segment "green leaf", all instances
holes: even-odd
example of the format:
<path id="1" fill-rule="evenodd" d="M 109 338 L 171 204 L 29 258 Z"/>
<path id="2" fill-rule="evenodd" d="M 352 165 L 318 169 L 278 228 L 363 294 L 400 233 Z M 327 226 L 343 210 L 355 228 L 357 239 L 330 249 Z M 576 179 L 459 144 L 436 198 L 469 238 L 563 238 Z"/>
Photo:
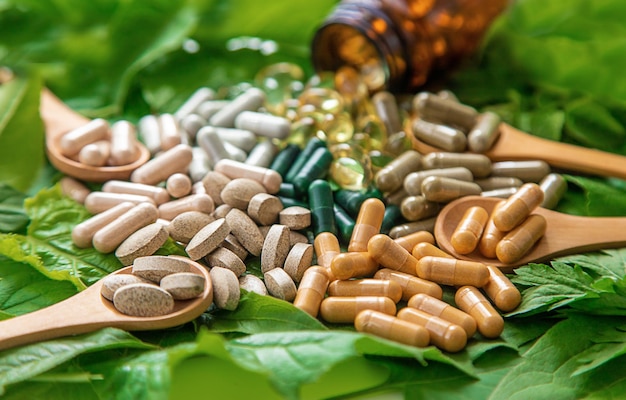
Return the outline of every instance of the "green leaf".
<path id="1" fill-rule="evenodd" d="M 26 226 L 29 222 L 29 218 L 26 214 L 23 207 L 23 203 L 26 196 L 22 193 L 5 184 L 0 184 L 0 232 L 5 233 L 13 232 L 14 233 L 24 233 Z"/>
<path id="2" fill-rule="evenodd" d="M 567 175 L 564 176 L 570 185 L 576 187 L 583 192 L 584 202 L 583 215 L 592 216 L 617 216 L 626 215 L 626 204 L 622 199 L 626 193 L 626 189 L 615 184 L 615 181 L 599 178 L 595 178 Z"/>
<path id="3" fill-rule="evenodd" d="M 609 110 L 596 102 L 589 98 L 583 98 L 570 102 L 565 109 L 565 129 L 569 135 L 584 146 L 595 147 L 603 150 L 610 151 L 618 146 L 623 144 L 626 134 L 626 130 L 622 124 L 612 116 Z"/>

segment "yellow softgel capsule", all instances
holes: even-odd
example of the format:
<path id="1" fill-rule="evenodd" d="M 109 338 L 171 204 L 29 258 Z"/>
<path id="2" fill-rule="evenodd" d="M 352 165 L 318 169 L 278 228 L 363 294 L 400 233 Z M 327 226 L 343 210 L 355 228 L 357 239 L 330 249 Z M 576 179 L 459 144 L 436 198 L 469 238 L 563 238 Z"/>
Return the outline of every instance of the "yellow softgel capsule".
<path id="1" fill-rule="evenodd" d="M 399 283 L 391 280 L 372 279 L 364 278 L 366 279 L 350 280 L 346 280 L 342 281 L 338 280 L 333 282 L 328 285 L 328 292 L 329 296 L 351 297 L 356 296 L 383 296 L 392 299 L 394 303 L 398 303 L 402 296 L 402 288 Z"/>
<path id="2" fill-rule="evenodd" d="M 328 297 L 323 300 L 320 307 L 320 316 L 326 321 L 332 323 L 354 323 L 358 313 L 364 310 L 373 310 L 381 312 L 388 315 L 395 315 L 396 311 L 396 305 L 392 300 L 387 297 L 371 296 L 357 296 L 355 297 Z"/>
<path id="3" fill-rule="evenodd" d="M 410 298 L 407 304 L 408 306 L 436 316 L 462 327 L 465 331 L 468 338 L 472 337 L 476 331 L 476 322 L 473 317 L 441 300 L 425 294 L 421 293 L 415 295 Z"/>
<path id="4" fill-rule="evenodd" d="M 414 275 L 416 274 L 416 270 L 417 260 L 412 256 L 410 252 L 405 249 L 388 236 L 383 234 L 377 234 L 370 239 L 367 246 L 367 251 L 378 263 L 387 268 Z"/>
<path id="5" fill-rule="evenodd" d="M 480 291 L 476 287 L 470 286 L 463 286 L 456 291 L 455 298 L 455 302 L 459 308 L 474 318 L 476 322 L 478 331 L 487 338 L 496 338 L 502 333 L 504 326 L 504 320 L 493 307 Z"/>
<path id="6" fill-rule="evenodd" d="M 496 227 L 500 230 L 506 232 L 510 231 L 524 221 L 533 210 L 543 202 L 544 194 L 539 185 L 532 183 L 526 183 L 519 188 L 517 192 L 506 200 L 493 214 L 493 221 Z"/>
<path id="7" fill-rule="evenodd" d="M 430 340 L 430 335 L 427 329 L 422 326 L 412 323 L 384 313 L 372 310 L 364 310 L 357 315 L 354 323 L 356 331 L 372 334 L 383 338 L 413 346 L 420 347 L 424 347 L 428 345 Z"/>
<path id="8" fill-rule="evenodd" d="M 349 252 L 347 253 L 340 253 L 333 258 L 330 265 L 330 269 L 335 279 L 343 280 L 359 277 L 368 277 L 373 275 L 378 268 L 378 262 L 367 252 Z"/>
<path id="9" fill-rule="evenodd" d="M 429 243 L 417 243 L 412 250 L 412 256 L 418 260 L 427 256 L 441 257 L 448 258 L 455 258 L 450 255 L 437 247 L 433 244 Z"/>
<path id="10" fill-rule="evenodd" d="M 427 243 L 434 244 L 435 242 L 433 234 L 427 231 L 418 231 L 408 235 L 394 239 L 395 242 L 399 244 L 408 251 L 412 251 L 414 247 L 418 244 L 423 243 Z"/>
<path id="11" fill-rule="evenodd" d="M 419 278 L 413 275 L 397 271 L 387 268 L 382 268 L 375 273 L 374 278 L 376 279 L 391 280 L 397 282 L 402 287 L 402 300 L 407 301 L 413 296 L 419 293 L 424 293 L 436 298 L 441 299 L 443 295 L 443 290 L 439 285 L 433 282 Z"/>
<path id="12" fill-rule="evenodd" d="M 313 317 L 317 317 L 321 303 L 325 296 L 329 283 L 329 279 L 326 268 L 319 266 L 312 266 L 306 270 L 298 287 L 296 296 L 293 302 L 294 306 L 306 312 Z"/>
<path id="13" fill-rule="evenodd" d="M 485 286 L 489 278 L 489 272 L 487 268 L 484 264 L 477 262 L 448 258 L 427 256 L 420 259 L 417 264 L 417 276 L 423 279 L 446 285 L 456 286 L 469 285 L 479 287 Z"/>
<path id="14" fill-rule="evenodd" d="M 547 222 L 543 216 L 536 214 L 532 214 L 520 225 L 505 236 L 498 243 L 496 247 L 496 257 L 502 262 L 508 264 L 514 263 L 523 257 L 545 233 L 547 226 Z"/>
<path id="15" fill-rule="evenodd" d="M 469 208 L 468 208 L 457 226 L 451 237 L 451 243 L 456 252 L 460 254 L 468 254 L 474 251 L 478 244 L 486 224 L 489 218 L 489 215 L 485 209 L 479 206 L 474 206 Z"/>
<path id="16" fill-rule="evenodd" d="M 521 303 L 521 293 L 499 268 L 492 266 L 487 266 L 490 273 L 489 282 L 482 288 L 498 309 L 504 312 L 508 312 L 514 310 Z"/>
<path id="17" fill-rule="evenodd" d="M 367 251 L 368 242 L 370 238 L 379 233 L 383 220 L 385 209 L 385 204 L 379 199 L 375 198 L 371 198 L 364 201 L 360 207 L 348 247 L 348 251 L 353 252 L 363 252 Z"/>
<path id="18" fill-rule="evenodd" d="M 457 352 L 463 349 L 467 342 L 467 335 L 464 329 L 458 325 L 452 323 L 441 318 L 411 307 L 407 307 L 400 310 L 397 315 L 399 319 L 414 323 L 423 326 L 428 330 L 430 337 L 430 342 L 437 347 L 449 352 Z"/>

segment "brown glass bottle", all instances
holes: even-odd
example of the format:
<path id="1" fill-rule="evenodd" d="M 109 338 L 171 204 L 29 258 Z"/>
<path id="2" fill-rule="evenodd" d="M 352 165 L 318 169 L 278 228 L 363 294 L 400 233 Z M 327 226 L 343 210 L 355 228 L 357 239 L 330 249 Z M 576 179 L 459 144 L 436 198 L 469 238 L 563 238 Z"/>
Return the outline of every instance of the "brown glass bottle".
<path id="1" fill-rule="evenodd" d="M 432 73 L 439 72 L 453 65 L 474 51 L 490 23 L 506 6 L 508 0 L 345 0 L 340 2 L 315 34 L 312 44 L 312 62 L 317 71 L 334 71 L 343 66 L 351 66 L 359 70 L 371 91 L 386 88 L 394 91 L 407 92 L 423 85 Z"/>

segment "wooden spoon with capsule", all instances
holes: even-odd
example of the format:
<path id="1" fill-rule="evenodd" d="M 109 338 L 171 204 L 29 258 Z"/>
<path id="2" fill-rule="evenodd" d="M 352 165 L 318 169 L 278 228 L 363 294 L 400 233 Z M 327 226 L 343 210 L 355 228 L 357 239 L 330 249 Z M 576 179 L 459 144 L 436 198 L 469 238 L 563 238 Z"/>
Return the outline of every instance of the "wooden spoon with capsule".
<path id="1" fill-rule="evenodd" d="M 456 258 L 460 259 L 480 262 L 489 265 L 496 266 L 506 272 L 511 272 L 515 267 L 533 262 L 546 262 L 556 257 L 609 248 L 626 247 L 626 217 L 584 217 L 565 214 L 539 207 L 532 212 L 541 215 L 546 218 L 547 226 L 545 234 L 531 249 L 524 257 L 512 264 L 505 264 L 496 259 L 484 257 L 478 249 L 469 254 L 462 255 L 457 253 L 451 243 L 451 237 L 458 224 L 467 209 L 473 206 L 483 207 L 489 214 L 501 199 L 476 196 L 466 196 L 453 201 L 442 209 L 437 217 L 434 230 L 435 237 L 439 247 Z"/>
<path id="2" fill-rule="evenodd" d="M 203 293 L 194 299 L 186 300 L 176 300 L 173 311 L 165 315 L 150 317 L 138 317 L 126 315 L 116 310 L 112 302 L 101 296 L 102 279 L 83 291 L 63 301 L 40 310 L 0 322 L 0 350 L 51 339 L 90 332 L 107 327 L 112 327 L 132 331 L 163 329 L 180 325 L 195 319 L 208 309 L 213 300 L 213 291 L 210 276 L 208 270 L 198 263 L 189 260 L 192 272 L 202 275 L 205 279 L 205 287 Z M 117 271 L 112 274 L 130 274 L 133 266 L 128 266 Z"/>

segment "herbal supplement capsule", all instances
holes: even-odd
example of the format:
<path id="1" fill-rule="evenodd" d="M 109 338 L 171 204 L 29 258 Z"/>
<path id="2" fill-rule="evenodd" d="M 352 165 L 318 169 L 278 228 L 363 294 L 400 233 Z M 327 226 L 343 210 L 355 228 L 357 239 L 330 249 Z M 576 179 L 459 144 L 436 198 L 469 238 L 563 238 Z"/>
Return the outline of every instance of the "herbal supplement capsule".
<path id="1" fill-rule="evenodd" d="M 277 194 L 284 197 L 294 198 L 297 196 L 294 185 L 292 183 L 283 182 L 280 186 L 279 192 Z"/>
<path id="2" fill-rule="evenodd" d="M 92 192 L 85 198 L 84 207 L 92 214 L 97 214 L 107 210 L 123 202 L 130 202 L 136 204 L 145 203 L 156 204 L 150 197 L 140 195 L 128 194 L 123 194 L 100 192 Z"/>
<path id="3" fill-rule="evenodd" d="M 293 183 L 293 180 L 298 173 L 304 165 L 311 157 L 316 150 L 321 147 L 326 147 L 325 142 L 320 139 L 314 137 L 309 140 L 304 148 L 297 156 L 290 167 L 285 176 L 285 181 Z"/>
<path id="4" fill-rule="evenodd" d="M 493 221 L 495 225 L 499 230 L 507 232 L 514 228 L 524 221 L 527 217 L 535 208 L 541 204 L 544 195 L 542 189 L 536 184 L 532 183 L 528 183 L 521 186 L 516 193 L 506 200 L 497 210 L 493 215 Z"/>
<path id="5" fill-rule="evenodd" d="M 409 196 L 408 192 L 403 188 L 405 187 L 401 187 L 401 188 L 391 193 L 387 193 L 384 198 L 385 202 L 388 206 L 393 205 L 397 207 L 401 204 L 402 200 L 406 197 Z"/>
<path id="6" fill-rule="evenodd" d="M 178 215 L 173 219 L 171 221 L 167 227 L 170 237 L 175 241 L 186 244 L 192 239 L 194 235 L 204 227 L 217 219 L 212 216 L 198 211 L 188 211 Z"/>
<path id="7" fill-rule="evenodd" d="M 378 198 L 378 196 L 373 196 L 367 192 L 354 191 L 350 190 L 341 189 L 334 192 L 334 196 L 335 202 L 347 211 L 351 216 L 357 217 L 363 202 L 369 198 L 374 197 Z"/>
<path id="8" fill-rule="evenodd" d="M 462 131 L 449 126 L 436 123 L 429 122 L 420 118 L 415 118 L 412 124 L 412 128 L 414 136 L 423 142 L 448 152 L 461 152 L 465 150 L 467 146 L 467 139 L 465 135 Z"/>
<path id="9" fill-rule="evenodd" d="M 278 197 L 265 193 L 258 193 L 251 197 L 248 203 L 247 210 L 248 215 L 256 222 L 260 225 L 270 225 L 277 221 L 279 213 L 284 207 Z"/>
<path id="10" fill-rule="evenodd" d="M 298 287 L 296 296 L 293 302 L 294 306 L 306 312 L 313 317 L 317 317 L 321 303 L 325 296 L 329 283 L 329 279 L 326 268 L 319 266 L 312 266 L 305 271 Z"/>
<path id="11" fill-rule="evenodd" d="M 405 236 L 412 233 L 419 231 L 427 231 L 432 233 L 434 230 L 434 225 L 437 217 L 432 217 L 427 219 L 407 223 L 396 226 L 389 231 L 389 236 L 394 239 Z"/>
<path id="12" fill-rule="evenodd" d="M 193 155 L 191 147 L 185 144 L 181 144 L 165 151 L 156 157 L 136 169 L 131 175 L 130 180 L 137 183 L 154 184 L 165 181 L 171 175 L 178 172 L 185 172 L 192 159 Z"/>
<path id="13" fill-rule="evenodd" d="M 426 92 L 421 92 L 416 95 L 413 100 L 413 110 L 417 112 L 420 117 L 426 120 L 436 122 L 457 126 L 468 133 L 476 123 L 478 114 L 476 110 L 471 107 L 452 100 L 443 98 L 435 94 Z"/>
<path id="14" fill-rule="evenodd" d="M 126 238 L 139 229 L 156 221 L 158 214 L 157 208 L 153 204 L 147 203 L 140 203 L 129 210 L 99 230 L 94 234 L 92 242 L 95 249 L 102 253 L 109 253 L 116 249 Z"/>
<path id="15" fill-rule="evenodd" d="M 479 287 L 485 286 L 489 278 L 489 272 L 486 266 L 482 263 L 450 258 L 426 256 L 417 261 L 417 266 L 416 271 L 418 277 L 442 284 L 453 286 L 469 285 Z"/>
<path id="16" fill-rule="evenodd" d="M 210 167 L 213 167 L 218 161 L 230 158 L 230 153 L 226 150 L 224 141 L 222 139 L 217 133 L 216 129 L 211 126 L 205 126 L 198 131 L 196 140 L 198 144 L 205 152 L 209 160 Z"/>
<path id="17" fill-rule="evenodd" d="M 311 225 L 311 211 L 305 207 L 295 206 L 285 208 L 279 212 L 279 223 L 288 227 L 293 230 L 301 230 L 306 228 Z"/>
<path id="18" fill-rule="evenodd" d="M 168 150 L 182 143 L 182 138 L 178 121 L 172 114 L 161 114 L 159 117 L 161 141 L 161 150 Z"/>
<path id="19" fill-rule="evenodd" d="M 430 340 L 430 333 L 423 327 L 387 314 L 372 310 L 363 310 L 357 314 L 354 322 L 355 328 L 358 332 L 368 333 L 390 340 L 416 347 L 423 347 L 427 346 Z"/>
<path id="20" fill-rule="evenodd" d="M 208 122 L 212 116 L 224 107 L 230 103 L 230 100 L 207 100 L 198 105 L 197 109 L 195 112 L 204 119 Z"/>
<path id="21" fill-rule="evenodd" d="M 214 203 L 210 196 L 203 194 L 193 194 L 160 205 L 158 208 L 160 218 L 171 221 L 177 216 L 184 212 L 191 211 L 198 211 L 207 214 L 211 214 L 215 208 Z"/>
<path id="22" fill-rule="evenodd" d="M 141 118 L 138 122 L 138 135 L 152 156 L 161 150 L 160 127 L 158 117 L 154 115 L 146 115 Z"/>
<path id="23" fill-rule="evenodd" d="M 285 177 L 290 168 L 293 164 L 296 158 L 300 152 L 300 148 L 294 144 L 287 144 L 274 158 L 269 168 L 276 171 L 280 174 L 284 181 L 286 181 Z"/>
<path id="24" fill-rule="evenodd" d="M 85 199 L 91 192 L 83 183 L 69 176 L 65 176 L 59 180 L 60 189 L 63 194 L 71 198 L 78 203 L 84 204 Z"/>
<path id="25" fill-rule="evenodd" d="M 396 305 L 389 297 L 369 296 L 357 296 L 353 297 L 328 297 L 321 302 L 320 309 L 320 315 L 322 319 L 330 323 L 353 323 L 358 313 L 364 310 L 372 310 L 381 312 L 388 315 L 395 315 L 396 311 Z"/>
<path id="26" fill-rule="evenodd" d="M 206 263 L 211 267 L 222 267 L 233 271 L 238 278 L 246 272 L 246 266 L 242 259 L 236 254 L 230 250 L 220 245 L 215 249 L 205 256 Z"/>
<path id="27" fill-rule="evenodd" d="M 418 170 L 421 166 L 421 154 L 413 150 L 408 150 L 390 162 L 375 174 L 375 180 L 376 185 L 382 192 L 393 192 L 401 187 L 406 176 L 410 173 Z"/>
<path id="28" fill-rule="evenodd" d="M 265 237 L 261 252 L 261 271 L 265 273 L 272 269 L 282 267 L 288 254 L 290 249 L 289 232 L 289 228 L 286 226 L 278 224 L 273 224 L 270 228 Z"/>
<path id="29" fill-rule="evenodd" d="M 236 116 L 234 123 L 236 128 L 251 131 L 257 135 L 278 139 L 284 139 L 289 135 L 291 128 L 290 122 L 286 118 L 264 113 L 249 111 L 243 111 Z"/>
<path id="30" fill-rule="evenodd" d="M 202 180 L 206 193 L 213 199 L 216 206 L 220 206 L 224 203 L 221 197 L 221 193 L 223 188 L 232 180 L 225 175 L 218 172 L 213 171 L 209 171 L 203 178 Z"/>
<path id="31" fill-rule="evenodd" d="M 67 156 L 72 156 L 78 154 L 81 149 L 86 145 L 101 140 L 106 140 L 109 136 L 109 125 L 107 121 L 103 119 L 97 118 L 64 134 L 61 138 L 59 144 L 59 149 L 62 155 Z"/>
<path id="32" fill-rule="evenodd" d="M 437 92 L 437 94 L 440 98 L 453 101 L 459 102 L 459 100 L 457 96 L 451 91 L 447 90 L 441 90 Z"/>
<path id="33" fill-rule="evenodd" d="M 327 232 L 336 233 L 337 231 L 333 206 L 334 204 L 332 192 L 330 185 L 326 180 L 319 179 L 314 181 L 309 185 L 308 190 L 309 207 L 311 211 L 313 230 L 316 235 L 322 232 Z"/>
<path id="34" fill-rule="evenodd" d="M 419 260 L 427 256 L 439 257 L 448 258 L 455 258 L 437 247 L 433 243 L 423 242 L 422 243 L 418 243 L 411 249 L 411 253 L 415 259 Z"/>
<path id="35" fill-rule="evenodd" d="M 407 301 L 413 296 L 419 293 L 424 293 L 436 298 L 441 299 L 443 295 L 443 290 L 439 285 L 433 282 L 419 278 L 413 275 L 386 268 L 379 269 L 374 276 L 375 279 L 391 280 L 397 282 L 402 287 L 402 300 Z"/>
<path id="36" fill-rule="evenodd" d="M 278 147 L 275 143 L 270 140 L 267 140 L 258 142 L 248 155 L 244 163 L 247 165 L 257 166 L 258 167 L 269 168 L 275 156 L 278 152 Z"/>
<path id="37" fill-rule="evenodd" d="M 250 292 L 253 292 L 259 295 L 264 296 L 268 295 L 267 290 L 264 281 L 254 275 L 250 274 L 247 274 L 239 277 L 239 283 L 240 289 Z"/>
<path id="38" fill-rule="evenodd" d="M 335 255 L 331 261 L 330 267 L 333 277 L 340 280 L 345 280 L 358 277 L 368 277 L 374 275 L 379 266 L 377 261 L 367 252 L 349 252 Z"/>
<path id="39" fill-rule="evenodd" d="M 76 225 L 72 230 L 72 241 L 78 248 L 87 248 L 92 246 L 92 239 L 96 232 L 115 220 L 133 208 L 135 204 L 128 202 L 123 202 Z"/>
<path id="40" fill-rule="evenodd" d="M 235 273 L 228 269 L 220 267 L 213 267 L 210 271 L 210 275 L 213 288 L 213 297 L 215 306 L 220 309 L 231 310 L 235 310 L 239 304 L 240 296 L 239 281 Z"/>
<path id="41" fill-rule="evenodd" d="M 474 251 L 478 244 L 486 224 L 489 218 L 489 215 L 485 209 L 479 206 L 475 206 L 467 209 L 463 216 L 459 222 L 451 237 L 451 243 L 456 252 L 460 254 L 468 254 Z"/>
<path id="42" fill-rule="evenodd" d="M 398 311 L 397 318 L 425 327 L 429 331 L 430 343 L 441 349 L 450 352 L 457 352 L 463 349 L 467 343 L 467 335 L 465 330 L 458 325 L 436 316 L 414 308 L 406 307 Z"/>
<path id="43" fill-rule="evenodd" d="M 476 331 L 476 322 L 473 317 L 441 300 L 425 294 L 421 293 L 415 295 L 410 298 L 407 304 L 408 306 L 438 317 L 464 328 L 468 338 L 472 337 Z"/>
<path id="44" fill-rule="evenodd" d="M 124 194 L 131 194 L 149 197 L 158 205 L 162 204 L 170 200 L 170 196 L 166 189 L 156 186 L 130 182 L 117 180 L 112 180 L 104 183 L 102 187 L 102 192 Z"/>
<path id="45" fill-rule="evenodd" d="M 314 247 L 317 263 L 321 266 L 330 269 L 332 259 L 341 252 L 340 246 L 337 237 L 333 234 L 329 232 L 323 232 L 315 236 L 314 243 Z"/>
<path id="46" fill-rule="evenodd" d="M 424 179 L 431 176 L 441 176 L 470 182 L 473 181 L 473 175 L 471 171 L 464 167 L 452 167 L 450 168 L 439 168 L 413 172 L 407 175 L 404 180 L 403 186 L 407 193 L 410 195 L 416 196 L 422 194 L 421 185 Z"/>
<path id="47" fill-rule="evenodd" d="M 192 183 L 190 178 L 185 174 L 179 173 L 175 173 L 169 177 L 166 181 L 166 190 L 172 197 L 177 198 L 183 197 L 191 193 Z"/>
<path id="48" fill-rule="evenodd" d="M 400 114 L 396 102 L 395 96 L 387 91 L 380 91 L 372 96 L 372 103 L 378 115 L 385 125 L 388 134 L 392 134 L 403 130 L 402 121 L 401 123 Z"/>
<path id="49" fill-rule="evenodd" d="M 195 261 L 200 259 L 210 253 L 217 248 L 231 231 L 230 227 L 224 218 L 220 218 L 210 223 L 199 230 L 191 239 L 185 248 L 186 253 L 188 254 L 189 258 Z"/>
<path id="50" fill-rule="evenodd" d="M 496 257 L 502 262 L 508 264 L 514 263 L 523 257 L 545 233 L 547 225 L 545 218 L 537 214 L 532 214 L 525 219 L 522 223 L 504 236 L 496 246 Z"/>
<path id="51" fill-rule="evenodd" d="M 464 167 L 470 170 L 473 176 L 477 178 L 482 178 L 488 176 L 492 171 L 492 164 L 490 159 L 486 156 L 482 154 L 462 153 L 440 152 L 432 152 L 422 158 L 422 165 L 424 169 L 446 168 L 457 167 Z"/>
<path id="52" fill-rule="evenodd" d="M 355 225 L 348 247 L 348 251 L 353 252 L 363 252 L 368 250 L 368 241 L 375 235 L 379 233 L 384 214 L 385 206 L 381 199 L 371 198 L 364 201 L 362 204 L 356 220 Z"/>
<path id="53" fill-rule="evenodd" d="M 441 209 L 441 205 L 433 201 L 428 201 L 424 195 L 419 195 L 415 196 L 408 196 L 400 204 L 401 215 L 408 221 L 417 221 L 426 218 L 436 216 Z"/>
<path id="54" fill-rule="evenodd" d="M 422 182 L 421 189 L 424 196 L 427 200 L 435 202 L 448 202 L 461 197 L 471 195 L 478 195 L 482 192 L 480 186 L 472 182 L 468 182 L 455 179 L 437 176 L 432 176 L 427 178 Z"/>
<path id="55" fill-rule="evenodd" d="M 386 234 L 388 234 L 391 229 L 398 223 L 398 221 L 402 219 L 401 209 L 396 205 L 390 204 L 386 204 L 385 211 L 383 217 L 383 221 L 381 225 L 380 232 Z"/>
<path id="56" fill-rule="evenodd" d="M 327 173 L 330 166 L 333 160 L 333 154 L 325 147 L 321 147 L 316 149 L 302 167 L 293 178 L 293 183 L 297 192 L 302 194 L 306 193 L 308 188 L 312 181 L 323 178 Z"/>
<path id="57" fill-rule="evenodd" d="M 501 201 L 494 207 L 485 227 L 481 238 L 478 245 L 478 249 L 482 255 L 488 258 L 496 258 L 496 247 L 498 243 L 507 233 L 498 229 L 495 225 L 493 221 L 493 216 L 497 213 L 497 209 L 505 202 Z"/>
<path id="58" fill-rule="evenodd" d="M 110 142 L 107 140 L 100 140 L 95 142 L 87 144 L 79 151 L 78 156 L 78 161 L 83 164 L 90 166 L 99 167 L 106 165 L 110 157 Z"/>
<path id="59" fill-rule="evenodd" d="M 425 243 L 434 244 L 435 240 L 433 234 L 429 232 L 425 231 L 418 231 L 408 235 L 394 239 L 394 241 L 408 251 L 411 252 L 417 244 L 421 243 Z"/>
<path id="60" fill-rule="evenodd" d="M 201 87 L 194 92 L 176 111 L 174 114 L 177 119 L 181 120 L 191 114 L 195 113 L 203 102 L 213 100 L 215 96 L 215 92 L 211 89 L 207 87 Z"/>
<path id="61" fill-rule="evenodd" d="M 488 111 L 483 113 L 478 117 L 478 121 L 468 134 L 467 139 L 467 143 L 470 150 L 477 153 L 483 153 L 491 148 L 499 136 L 500 132 L 499 127 L 500 127 L 501 119 L 497 114 Z"/>
<path id="62" fill-rule="evenodd" d="M 109 165 L 126 165 L 136 161 L 139 154 L 137 147 L 136 131 L 134 125 L 127 121 L 116 121 L 111 127 L 110 154 Z"/>
<path id="63" fill-rule="evenodd" d="M 335 222 L 337 226 L 338 232 L 341 238 L 342 242 L 349 242 L 354 230 L 355 220 L 349 215 L 347 211 L 337 204 L 333 202 L 333 210 L 334 214 Z"/>
<path id="64" fill-rule="evenodd" d="M 281 268 L 274 268 L 264 274 L 264 280 L 269 294 L 274 297 L 291 302 L 295 299 L 297 293 L 297 289 L 295 284 L 289 275 Z"/>
<path id="65" fill-rule="evenodd" d="M 544 193 L 544 198 L 540 206 L 546 208 L 551 209 L 555 208 L 559 201 L 565 193 L 567 189 L 567 183 L 563 176 L 555 173 L 551 173 L 541 180 L 542 181 L 538 184 Z"/>
<path id="66" fill-rule="evenodd" d="M 495 198 L 503 199 L 507 199 L 513 195 L 518 191 L 518 188 L 514 187 L 510 187 L 512 188 L 503 188 L 486 191 L 481 192 L 480 196 L 482 197 Z"/>
<path id="67" fill-rule="evenodd" d="M 481 334 L 487 338 L 496 338 L 502 333 L 504 326 L 504 321 L 503 319 L 479 290 L 475 287 L 471 286 L 463 286 L 456 291 L 455 298 L 455 302 L 459 308 L 474 318 L 476 322 L 478 330 Z"/>
<path id="68" fill-rule="evenodd" d="M 288 197 L 280 196 L 278 196 L 282 203 L 285 209 L 286 208 L 296 206 L 304 208 L 308 208 L 308 204 L 303 201 Z"/>
<path id="69" fill-rule="evenodd" d="M 255 222 L 244 212 L 233 207 L 228 213 L 225 218 L 231 229 L 232 233 L 246 250 L 254 256 L 260 256 L 263 245 L 264 238 Z"/>
<path id="70" fill-rule="evenodd" d="M 268 193 L 273 194 L 278 193 L 283 178 L 275 171 L 268 168 L 261 167 L 250 165 L 232 160 L 221 160 L 213 166 L 215 171 L 223 174 L 231 179 L 240 178 L 245 178 L 257 181 L 259 183 L 266 189 Z"/>
<path id="71" fill-rule="evenodd" d="M 198 131 L 203 127 L 207 125 L 207 121 L 198 114 L 189 114 L 180 120 L 180 127 L 183 133 L 182 137 L 188 137 L 188 141 L 195 142 Z"/>
<path id="72" fill-rule="evenodd" d="M 337 280 L 330 283 L 328 287 L 328 292 L 329 296 L 351 297 L 352 296 L 382 296 L 387 297 L 394 301 L 394 303 L 398 303 L 402 296 L 402 288 L 399 283 L 391 280 L 371 279 L 359 279 L 355 280 Z"/>
<path id="73" fill-rule="evenodd" d="M 409 252 L 387 235 L 381 234 L 377 234 L 368 241 L 367 248 L 368 253 L 382 266 L 402 272 L 415 275 L 416 269 L 417 261 Z"/>
<path id="74" fill-rule="evenodd" d="M 480 186 L 483 191 L 489 191 L 497 189 L 508 188 L 519 188 L 524 183 L 518 178 L 512 177 L 496 176 L 480 179 L 473 181 Z"/>
<path id="75" fill-rule="evenodd" d="M 222 127 L 233 127 L 237 116 L 244 111 L 255 111 L 261 107 L 265 99 L 265 95 L 263 91 L 257 88 L 250 88 L 238 96 L 222 108 L 211 117 L 209 121 L 211 125 Z"/>
<path id="76" fill-rule="evenodd" d="M 515 177 L 525 182 L 538 182 L 540 181 L 551 172 L 550 166 L 544 161 L 540 160 L 529 160 L 525 161 L 509 161 L 493 162 L 492 167 L 491 176 L 502 176 Z"/>
<path id="77" fill-rule="evenodd" d="M 215 130 L 224 143 L 226 149 L 230 151 L 228 147 L 231 145 L 247 153 L 253 149 L 258 142 L 257 137 L 253 132 L 247 130 L 231 128 L 215 127 Z"/>
<path id="78" fill-rule="evenodd" d="M 482 288 L 498 309 L 504 312 L 508 312 L 514 310 L 521 302 L 521 293 L 499 268 L 492 266 L 488 266 L 488 268 L 490 273 L 489 282 Z"/>

